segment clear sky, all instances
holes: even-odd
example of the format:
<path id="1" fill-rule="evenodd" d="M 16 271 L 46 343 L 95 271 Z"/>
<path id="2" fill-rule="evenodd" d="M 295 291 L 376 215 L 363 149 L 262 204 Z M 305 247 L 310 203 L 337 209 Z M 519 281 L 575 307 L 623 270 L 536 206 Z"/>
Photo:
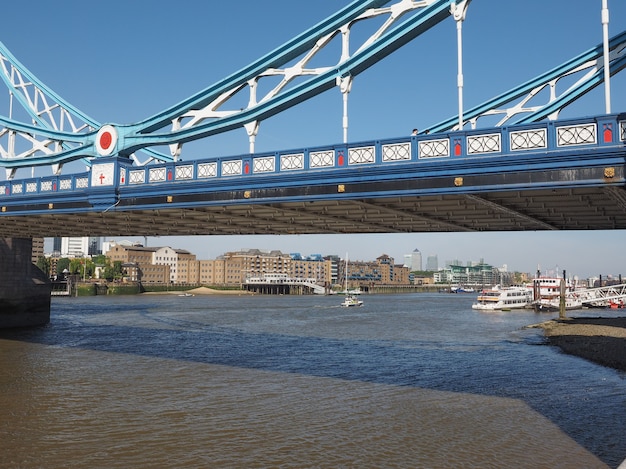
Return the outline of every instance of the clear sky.
<path id="1" fill-rule="evenodd" d="M 347 5 L 350 0 L 316 0 L 311 2 L 284 0 L 218 2 L 203 0 L 180 0 L 176 2 L 130 0 L 101 2 L 35 0 L 6 9 L 0 39 L 38 78 L 79 109 L 100 122 L 133 123 L 182 100 L 243 67 Z M 524 272 L 564 270 L 581 277 L 626 273 L 625 231 L 580 232 L 447 233 L 368 235 L 226 236 L 148 239 L 148 245 L 164 245 L 191 250 L 201 259 L 210 259 L 227 251 L 245 248 L 274 249 L 290 252 L 349 255 L 350 259 L 370 260 L 384 253 L 401 262 L 404 255 L 418 248 L 425 257 L 437 254 L 440 266 L 447 260 L 480 261 Z M 601 0 L 472 0 L 463 26 L 464 76 L 464 107 L 474 106 L 565 61 L 602 42 Z M 457 92 L 456 25 L 450 18 L 356 78 L 349 98 L 349 140 L 355 141 L 408 135 L 413 127 L 423 128 L 457 114 Z M 262 123 L 256 143 L 256 151 L 287 149 L 342 141 L 342 96 L 336 88 Z M 247 153 L 249 147 L 246 133 L 240 130 L 185 147 L 183 159 Z M 604 88 L 599 88 L 563 112 L 560 117 L 586 116 L 604 113 Z M 626 0 L 609 0 L 611 37 L 626 29 Z M 626 70 L 612 80 L 612 112 L 626 111 Z"/>

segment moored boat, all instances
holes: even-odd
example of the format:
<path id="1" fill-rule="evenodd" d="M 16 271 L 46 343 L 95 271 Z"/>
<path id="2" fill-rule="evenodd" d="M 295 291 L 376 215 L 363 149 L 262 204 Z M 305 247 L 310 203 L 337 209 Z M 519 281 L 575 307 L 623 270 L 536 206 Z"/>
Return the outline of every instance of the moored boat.
<path id="1" fill-rule="evenodd" d="M 538 312 L 549 312 L 560 311 L 560 296 L 553 298 L 541 298 L 533 302 L 534 309 Z M 581 299 L 574 294 L 566 295 L 565 302 L 565 310 L 571 310 L 582 309 L 583 305 Z"/>
<path id="2" fill-rule="evenodd" d="M 472 304 L 472 309 L 483 311 L 497 311 L 529 308 L 532 302 L 532 293 L 530 289 L 524 286 L 501 287 L 497 285 L 492 288 L 483 290 L 478 296 L 476 303 Z"/>
<path id="3" fill-rule="evenodd" d="M 533 298 L 532 305 L 536 312 L 547 312 L 560 311 L 561 303 L 561 289 L 563 288 L 565 303 L 565 310 L 570 310 L 581 309 L 584 305 L 581 297 L 574 286 L 570 282 L 557 277 L 538 277 L 533 280 Z"/>

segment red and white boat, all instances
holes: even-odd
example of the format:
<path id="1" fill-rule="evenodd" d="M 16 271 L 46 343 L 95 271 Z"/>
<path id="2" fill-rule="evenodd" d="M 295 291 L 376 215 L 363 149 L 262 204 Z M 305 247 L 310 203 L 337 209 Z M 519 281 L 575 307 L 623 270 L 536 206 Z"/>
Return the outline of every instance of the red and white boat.
<path id="1" fill-rule="evenodd" d="M 532 307 L 538 312 L 560 311 L 561 291 L 561 284 L 564 282 L 563 288 L 565 297 L 565 309 L 570 310 L 581 309 L 583 305 L 582 299 L 574 286 L 569 281 L 556 277 L 538 277 L 533 280 L 532 293 L 533 291 Z"/>

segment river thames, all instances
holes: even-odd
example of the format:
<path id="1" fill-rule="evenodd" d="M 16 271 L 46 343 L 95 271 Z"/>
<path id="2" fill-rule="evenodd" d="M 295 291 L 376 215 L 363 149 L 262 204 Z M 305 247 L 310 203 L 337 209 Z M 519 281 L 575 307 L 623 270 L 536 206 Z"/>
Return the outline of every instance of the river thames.
<path id="1" fill-rule="evenodd" d="M 541 331 L 524 327 L 555 317 L 530 311 L 483 313 L 470 309 L 475 295 L 425 294 L 363 295 L 363 308 L 341 308 L 339 296 L 329 296 L 143 295 L 119 297 L 52 298 L 51 324 L 40 329 L 0 331 L 0 468 L 347 468 L 616 468 L 626 457 L 626 374 L 563 353 L 545 343 Z M 571 311 L 570 316 L 616 316 L 609 310 Z"/>

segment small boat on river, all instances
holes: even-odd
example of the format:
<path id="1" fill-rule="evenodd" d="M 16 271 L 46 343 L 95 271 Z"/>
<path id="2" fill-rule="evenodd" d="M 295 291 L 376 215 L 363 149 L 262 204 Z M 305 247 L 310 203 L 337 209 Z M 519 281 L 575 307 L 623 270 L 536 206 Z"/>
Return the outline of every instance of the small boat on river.
<path id="1" fill-rule="evenodd" d="M 346 307 L 358 307 L 363 306 L 364 302 L 354 295 L 347 295 L 341 304 L 341 306 Z"/>
<path id="2" fill-rule="evenodd" d="M 357 297 L 357 294 L 360 294 L 360 289 L 357 288 L 358 292 L 353 290 L 351 292 L 348 288 L 348 256 L 346 252 L 345 271 L 345 291 L 344 289 L 346 295 L 343 302 L 340 305 L 343 307 L 358 307 L 363 306 L 364 302 Z"/>
<path id="3" fill-rule="evenodd" d="M 522 286 L 501 287 L 497 284 L 494 288 L 482 290 L 478 296 L 476 303 L 472 304 L 472 309 L 483 311 L 504 311 L 508 310 L 530 308 L 532 301 L 532 292 L 529 288 Z"/>

